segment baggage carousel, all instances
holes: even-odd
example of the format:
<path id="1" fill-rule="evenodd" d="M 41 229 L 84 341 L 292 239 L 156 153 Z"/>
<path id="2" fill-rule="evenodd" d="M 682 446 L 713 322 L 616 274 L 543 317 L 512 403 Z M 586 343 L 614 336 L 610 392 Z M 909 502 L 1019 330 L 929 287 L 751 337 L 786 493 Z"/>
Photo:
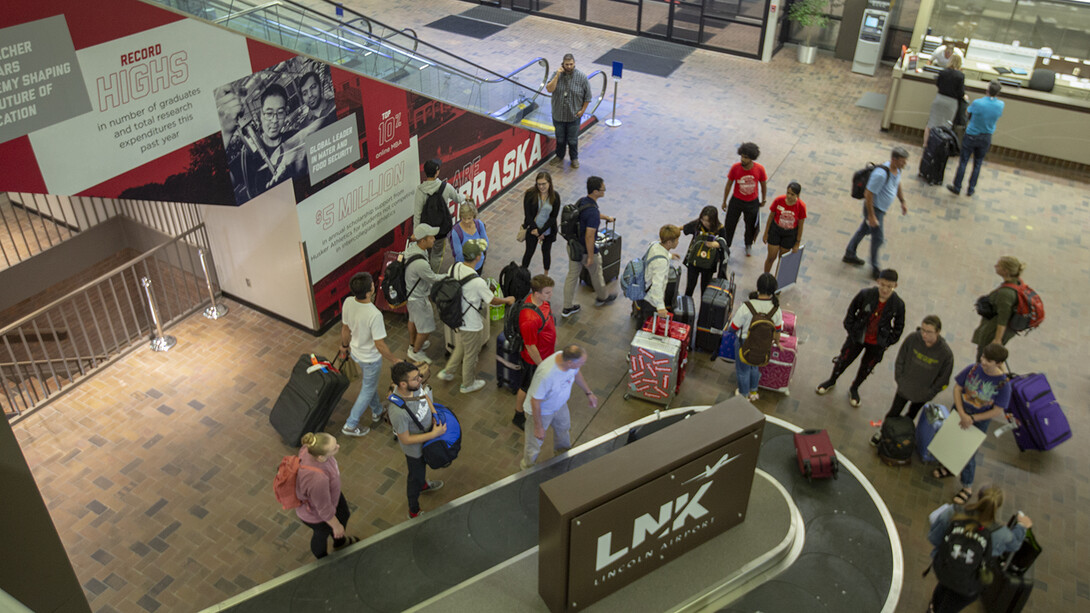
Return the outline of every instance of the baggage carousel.
<path id="1" fill-rule="evenodd" d="M 809 482 L 798 472 L 792 435 L 801 429 L 776 417 L 767 417 L 746 521 L 589 607 L 587 611 L 844 611 L 893 613 L 902 585 L 903 561 L 899 538 L 888 510 L 874 489 L 847 457 L 842 457 L 839 479 Z M 658 419 L 705 410 L 706 405 L 661 411 L 579 446 L 529 470 L 521 472 L 444 505 L 416 521 L 408 521 L 205 610 L 267 613 L 437 611 L 549 611 L 537 593 L 538 491 L 543 482 L 625 445 L 631 430 Z"/>

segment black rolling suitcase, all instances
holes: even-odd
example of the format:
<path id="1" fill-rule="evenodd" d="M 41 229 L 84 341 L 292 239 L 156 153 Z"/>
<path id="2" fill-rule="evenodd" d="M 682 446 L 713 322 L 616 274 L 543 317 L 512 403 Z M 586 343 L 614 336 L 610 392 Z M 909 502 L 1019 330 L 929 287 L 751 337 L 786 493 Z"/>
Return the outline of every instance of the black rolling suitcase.
<path id="1" fill-rule="evenodd" d="M 522 374 L 521 369 L 521 359 L 518 351 L 513 351 L 512 345 L 508 342 L 502 330 L 496 338 L 497 374 L 497 387 L 505 388 L 515 394 L 519 389 Z"/>
<path id="2" fill-rule="evenodd" d="M 943 127 L 937 127 L 931 129 L 919 166 L 919 174 L 929 185 L 940 185 L 944 183 L 944 175 L 949 157 L 958 152 L 957 138 L 951 129 Z"/>
<path id="3" fill-rule="evenodd" d="M 981 600 L 985 610 L 989 613 L 1019 613 L 1023 610 L 1032 591 L 1034 580 L 1032 566 L 1022 575 L 1015 574 L 1008 570 L 997 571 L 991 584 L 985 586 L 981 596 Z"/>
<path id="4" fill-rule="evenodd" d="M 293 368 L 287 384 L 276 401 L 269 415 L 270 422 L 286 444 L 296 447 L 300 446 L 300 437 L 307 432 L 320 432 L 325 428 L 336 406 L 348 388 L 349 380 L 338 371 L 328 366 L 324 370 L 307 371 L 312 367 L 311 354 L 303 354 L 297 361 Z M 318 362 L 326 362 L 325 358 L 317 357 Z"/>
<path id="5" fill-rule="evenodd" d="M 609 284 L 620 276 L 621 266 L 622 237 L 615 231 L 615 225 L 611 226 L 608 221 L 605 227 L 598 232 L 596 239 L 596 246 L 598 250 L 596 257 L 601 258 L 604 283 Z M 582 284 L 591 285 L 589 273 L 585 267 L 580 276 Z"/>
<path id="6" fill-rule="evenodd" d="M 673 311 L 674 315 L 674 321 L 687 325 L 691 327 L 695 327 L 696 317 L 695 303 L 692 297 L 683 294 L 677 297 Z M 695 334 L 690 334 L 690 351 L 695 341 Z"/>
<path id="7" fill-rule="evenodd" d="M 695 346 L 696 350 L 714 354 L 718 351 L 724 330 L 729 322 L 729 318 L 733 308 L 733 300 L 735 288 L 733 272 L 729 279 L 718 278 L 711 281 L 701 295 L 702 299 L 697 322 Z"/>

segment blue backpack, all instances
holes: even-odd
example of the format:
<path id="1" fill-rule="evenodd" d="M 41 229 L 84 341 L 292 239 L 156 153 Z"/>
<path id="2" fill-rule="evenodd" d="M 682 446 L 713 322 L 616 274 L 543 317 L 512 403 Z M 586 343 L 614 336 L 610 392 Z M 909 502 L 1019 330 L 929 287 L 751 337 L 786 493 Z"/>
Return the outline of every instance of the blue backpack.
<path id="1" fill-rule="evenodd" d="M 646 283 L 645 274 L 647 266 L 657 259 L 667 259 L 660 254 L 647 259 L 651 247 L 649 246 L 643 257 L 629 261 L 620 277 L 620 284 L 623 294 L 629 299 L 635 302 L 645 298 L 651 286 Z"/>
<path id="2" fill-rule="evenodd" d="M 423 443 L 422 448 L 422 457 L 427 465 L 434 470 L 447 467 L 456 459 L 460 451 L 462 434 L 459 421 L 452 411 L 439 403 L 433 403 L 436 411 L 438 422 L 446 425 L 447 429 L 443 435 Z M 389 394 L 388 400 L 395 405 L 404 409 L 416 426 L 423 432 L 428 432 L 431 428 L 425 428 L 411 411 L 406 406 L 402 398 L 396 394 Z"/>

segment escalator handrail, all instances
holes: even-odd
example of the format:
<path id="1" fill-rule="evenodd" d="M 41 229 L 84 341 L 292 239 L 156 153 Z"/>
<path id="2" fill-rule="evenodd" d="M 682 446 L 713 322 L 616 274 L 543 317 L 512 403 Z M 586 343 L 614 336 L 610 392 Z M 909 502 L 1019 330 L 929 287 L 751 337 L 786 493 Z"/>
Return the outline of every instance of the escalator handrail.
<path id="1" fill-rule="evenodd" d="M 587 76 L 588 82 L 596 76 L 601 76 L 602 80 L 602 85 L 599 94 L 595 100 L 592 107 L 588 106 L 587 114 L 593 115 L 603 101 L 606 95 L 609 80 L 608 76 L 604 71 L 599 69 L 594 71 Z"/>
<path id="2" fill-rule="evenodd" d="M 278 6 L 284 5 L 280 0 L 275 0 L 259 5 L 251 6 L 242 10 L 230 13 L 222 17 L 212 20 L 212 23 L 220 25 L 230 21 L 230 20 L 245 16 L 255 12 L 262 11 Z"/>
<path id="3" fill-rule="evenodd" d="M 541 83 L 538 87 L 539 88 L 543 86 L 547 83 L 549 72 L 549 65 L 548 61 L 545 57 L 541 56 L 530 61 L 509 73 L 504 79 L 511 81 L 515 81 L 514 76 L 520 72 L 536 64 L 543 64 L 544 68 L 544 74 Z M 485 83 L 499 83 L 503 79 L 497 78 L 495 79 L 481 81 Z"/>

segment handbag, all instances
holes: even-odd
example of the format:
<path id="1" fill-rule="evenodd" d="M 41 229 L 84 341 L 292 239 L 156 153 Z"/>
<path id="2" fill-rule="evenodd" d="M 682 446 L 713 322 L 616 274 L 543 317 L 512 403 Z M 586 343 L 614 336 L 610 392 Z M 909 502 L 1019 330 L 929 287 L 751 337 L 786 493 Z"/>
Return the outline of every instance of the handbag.
<path id="1" fill-rule="evenodd" d="M 362 378 L 362 372 L 357 362 L 349 357 L 346 352 L 346 356 L 343 360 L 338 368 L 342 375 L 346 377 L 348 381 L 354 381 Z"/>
<path id="2" fill-rule="evenodd" d="M 524 225 L 520 227 L 515 239 L 519 242 L 524 242 L 526 238 L 527 233 L 527 229 Z"/>

